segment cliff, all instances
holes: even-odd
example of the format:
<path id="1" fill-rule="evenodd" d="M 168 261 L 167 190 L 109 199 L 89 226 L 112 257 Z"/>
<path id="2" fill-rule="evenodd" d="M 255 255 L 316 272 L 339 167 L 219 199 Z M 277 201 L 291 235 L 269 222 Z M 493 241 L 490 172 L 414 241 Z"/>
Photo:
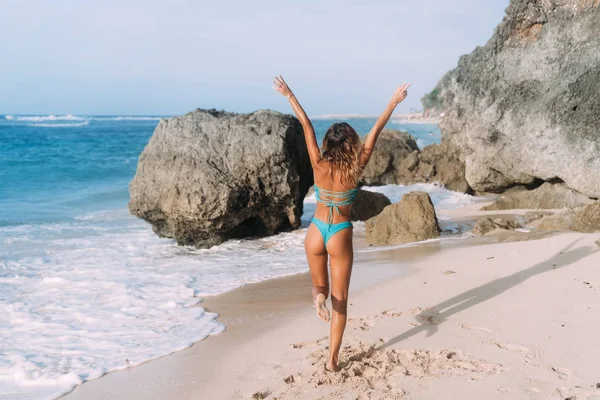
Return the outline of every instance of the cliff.
<path id="1" fill-rule="evenodd" d="M 460 158 L 465 161 L 466 178 L 470 186 L 477 191 L 499 192 L 518 184 L 537 186 L 545 181 L 563 182 L 569 187 L 591 198 L 600 198 L 600 0 L 511 0 L 504 19 L 486 45 L 461 58 L 457 67 L 442 79 L 442 93 L 445 115 L 440 125 L 444 141 L 454 144 L 460 151 Z"/>

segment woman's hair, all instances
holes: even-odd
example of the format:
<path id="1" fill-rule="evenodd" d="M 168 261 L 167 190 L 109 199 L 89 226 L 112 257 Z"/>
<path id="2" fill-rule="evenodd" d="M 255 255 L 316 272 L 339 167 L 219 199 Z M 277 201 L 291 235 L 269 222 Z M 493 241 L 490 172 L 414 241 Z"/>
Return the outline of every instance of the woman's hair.
<path id="1" fill-rule="evenodd" d="M 358 156 L 362 146 L 359 136 L 353 128 L 347 123 L 342 122 L 340 123 L 334 123 L 327 131 L 324 137 L 321 150 L 321 159 L 330 163 L 330 170 L 332 177 L 335 173 L 339 174 L 341 182 L 346 186 L 355 187 L 358 183 L 359 178 L 362 170 L 359 166 Z"/>

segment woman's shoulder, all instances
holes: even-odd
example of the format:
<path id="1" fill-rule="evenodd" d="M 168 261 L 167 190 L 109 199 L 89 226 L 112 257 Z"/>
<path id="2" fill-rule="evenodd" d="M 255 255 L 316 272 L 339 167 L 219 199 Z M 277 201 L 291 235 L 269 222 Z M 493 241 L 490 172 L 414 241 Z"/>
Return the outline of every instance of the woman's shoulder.
<path id="1" fill-rule="evenodd" d="M 324 177 L 330 173 L 330 165 L 328 161 L 322 160 L 320 162 L 313 166 L 313 174 L 315 178 L 315 180 L 321 177 Z"/>

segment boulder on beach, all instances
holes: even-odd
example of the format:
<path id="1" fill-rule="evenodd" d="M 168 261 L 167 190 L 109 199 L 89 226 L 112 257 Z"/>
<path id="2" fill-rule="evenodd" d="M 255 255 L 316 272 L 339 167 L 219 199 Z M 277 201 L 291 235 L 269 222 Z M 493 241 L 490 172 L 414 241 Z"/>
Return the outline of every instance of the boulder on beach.
<path id="1" fill-rule="evenodd" d="M 149 222 L 158 236 L 176 239 L 179 244 L 205 248 L 236 238 L 265 236 L 299 227 L 305 193 L 313 183 L 313 175 L 301 126 L 296 118 L 271 111 L 260 111 L 249 114 L 237 114 L 220 111 L 199 109 L 184 116 L 161 120 L 148 144 L 140 156 L 136 173 L 131 183 L 129 208 L 131 213 Z"/>
<path id="2" fill-rule="evenodd" d="M 538 184 L 543 181 L 563 182 L 570 188 L 590 198 L 600 197 L 600 86 L 600 2 L 593 0 L 563 0 L 557 1 L 511 0 L 504 18 L 487 44 L 460 59 L 457 68 L 447 74 L 441 81 L 444 117 L 440 125 L 443 138 L 454 144 L 460 151 L 460 158 L 465 161 L 467 181 L 474 190 L 480 192 L 501 192 L 512 186 Z"/>
<path id="3" fill-rule="evenodd" d="M 523 227 L 515 221 L 501 218 L 486 218 L 478 221 L 474 227 L 472 233 L 477 236 L 482 236 L 487 234 L 496 230 L 512 230 L 517 229 Z"/>
<path id="4" fill-rule="evenodd" d="M 480 209 L 482 210 L 530 209 L 548 209 L 575 208 L 589 204 L 594 201 L 562 184 L 553 184 L 546 182 L 538 188 L 530 190 L 523 186 L 518 186 L 507 191 L 497 200 L 493 203 Z"/>
<path id="5" fill-rule="evenodd" d="M 600 200 L 574 210 L 566 209 L 554 215 L 548 216 L 534 222 L 539 229 L 558 231 L 573 231 L 585 233 L 591 233 L 600 231 Z"/>
<path id="6" fill-rule="evenodd" d="M 406 185 L 424 182 L 435 182 L 441 184 L 450 190 L 466 193 L 472 192 L 465 178 L 465 165 L 459 158 L 459 153 L 455 146 L 449 142 L 445 141 L 440 144 L 427 145 L 421 152 L 412 136 L 406 132 L 384 129 L 379 137 L 370 161 L 360 180 L 367 185 L 402 184 Z"/>
<path id="7" fill-rule="evenodd" d="M 465 177 L 465 164 L 460 159 L 458 149 L 448 141 L 442 141 L 442 144 L 433 144 L 425 147 L 419 154 L 419 162 L 414 175 L 413 182 L 437 182 L 441 184 L 449 190 L 464 193 L 470 193 L 471 189 Z"/>
<path id="8" fill-rule="evenodd" d="M 383 194 L 359 189 L 351 210 L 351 221 L 365 221 L 376 216 L 382 212 L 385 207 L 391 205 L 391 201 Z"/>
<path id="9" fill-rule="evenodd" d="M 528 224 L 532 222 L 536 221 L 547 216 L 554 215 L 554 212 L 548 211 L 526 211 L 524 215 L 525 223 Z"/>
<path id="10" fill-rule="evenodd" d="M 384 129 L 379 136 L 373 153 L 362 175 L 361 180 L 367 185 L 403 184 L 410 180 L 412 175 L 412 171 L 418 163 L 417 155 L 419 150 L 415 140 L 411 135 L 406 132 L 388 129 Z"/>
<path id="11" fill-rule="evenodd" d="M 397 244 L 416 242 L 439 237 L 440 231 L 434 207 L 429 196 L 426 192 L 412 192 L 404 195 L 401 201 L 386 207 L 379 215 L 366 221 L 366 239 L 367 243 L 380 245 Z"/>

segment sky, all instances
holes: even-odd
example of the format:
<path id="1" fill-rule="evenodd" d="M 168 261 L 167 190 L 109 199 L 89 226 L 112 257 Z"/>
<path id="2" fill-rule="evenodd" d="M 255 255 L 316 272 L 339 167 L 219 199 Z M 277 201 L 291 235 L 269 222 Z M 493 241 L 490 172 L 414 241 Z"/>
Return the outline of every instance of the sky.
<path id="1" fill-rule="evenodd" d="M 384 109 L 395 88 L 404 81 L 412 83 L 409 96 L 396 111 L 407 112 L 421 107 L 420 98 L 434 87 L 444 73 L 456 67 L 459 57 L 486 43 L 503 16 L 509 0 L 320 0 L 211 0 L 0 0 L 0 114 L 54 114 L 177 115 L 199 108 L 214 108 L 237 112 L 249 112 L 264 108 L 290 112 L 287 100 L 272 89 L 272 77 L 282 74 L 309 115 L 336 114 L 375 115 Z"/>

